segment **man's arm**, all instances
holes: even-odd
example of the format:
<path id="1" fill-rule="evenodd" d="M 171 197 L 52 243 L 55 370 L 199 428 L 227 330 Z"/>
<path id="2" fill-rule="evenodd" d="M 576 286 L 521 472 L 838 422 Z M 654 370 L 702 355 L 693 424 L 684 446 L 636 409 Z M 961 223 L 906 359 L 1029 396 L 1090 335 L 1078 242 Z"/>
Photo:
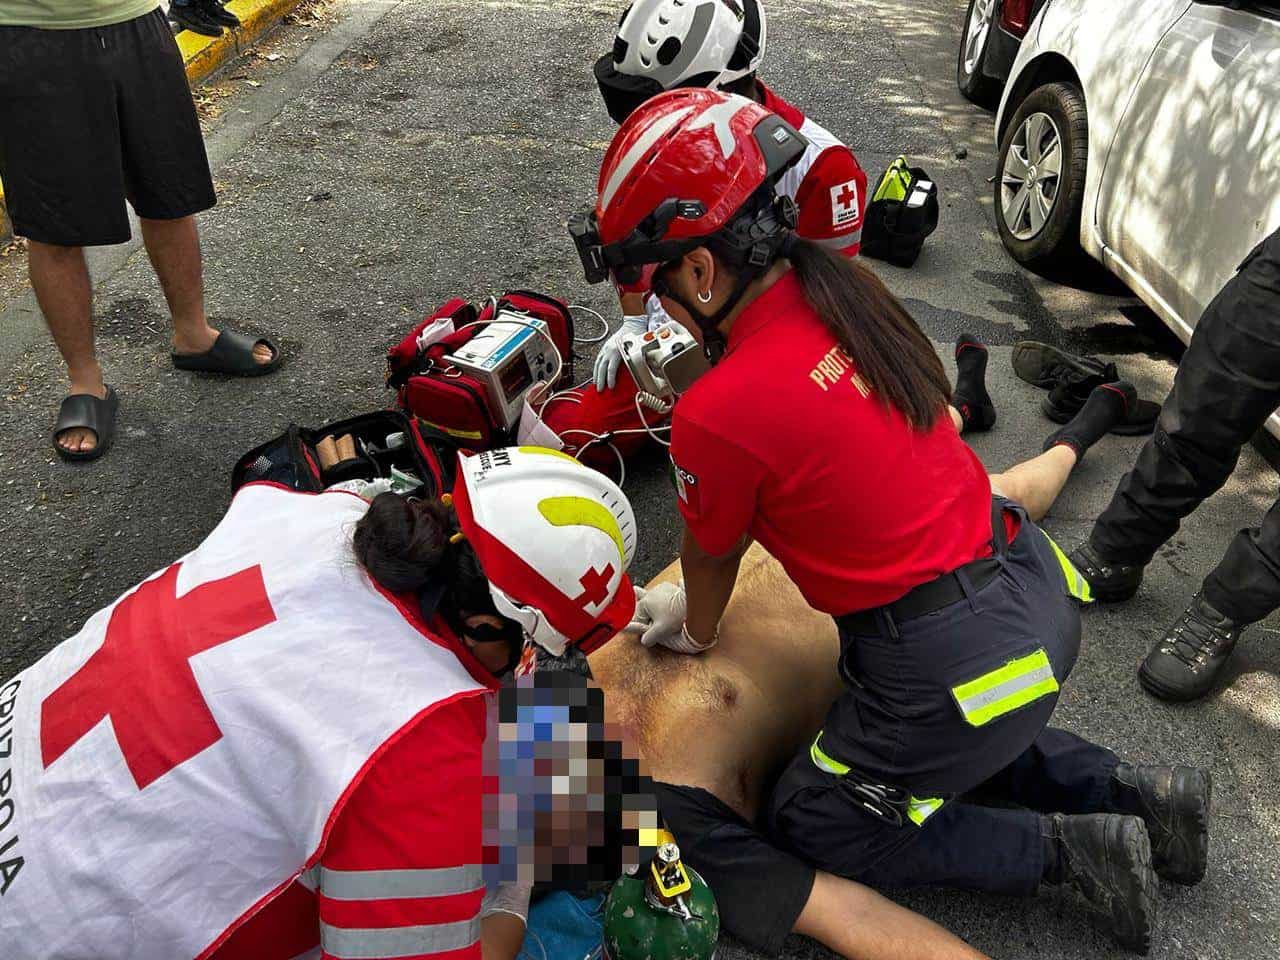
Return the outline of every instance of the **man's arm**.
<path id="1" fill-rule="evenodd" d="M 819 871 L 816 875 L 810 897 L 795 924 L 794 931 L 817 940 L 847 960 L 989 960 L 986 956 L 930 920 L 896 904 L 863 885 Z"/>
<path id="2" fill-rule="evenodd" d="M 719 624 L 732 594 L 743 553 L 749 542 L 746 538 L 727 553 L 717 556 L 705 552 L 686 526 L 683 536 L 681 563 L 685 584 L 687 600 L 686 628 L 690 636 L 699 646 L 708 647 L 715 641 Z"/>
<path id="3" fill-rule="evenodd" d="M 481 952 L 482 960 L 517 960 L 522 947 L 526 929 L 525 924 L 518 916 L 505 913 L 495 913 L 483 918 L 481 925 Z"/>

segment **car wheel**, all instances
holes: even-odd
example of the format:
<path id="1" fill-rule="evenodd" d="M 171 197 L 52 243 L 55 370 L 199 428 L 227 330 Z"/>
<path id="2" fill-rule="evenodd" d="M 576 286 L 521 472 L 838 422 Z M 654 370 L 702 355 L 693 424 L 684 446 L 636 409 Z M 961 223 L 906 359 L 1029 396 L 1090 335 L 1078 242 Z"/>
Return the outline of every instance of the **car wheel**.
<path id="1" fill-rule="evenodd" d="M 995 181 L 994 204 L 997 224 L 1003 243 L 1014 258 L 1026 265 L 1044 265 L 1078 254 L 1088 143 L 1087 115 L 1082 92 L 1073 83 L 1057 82 L 1035 89 L 1019 106 L 1002 137 Z"/>
<path id="2" fill-rule="evenodd" d="M 957 62 L 957 84 L 960 91 L 967 99 L 982 106 L 991 107 L 997 101 L 1001 85 L 994 79 L 984 74 L 983 67 L 992 32 L 995 28 L 1001 0 L 970 0 L 962 34 Z"/>

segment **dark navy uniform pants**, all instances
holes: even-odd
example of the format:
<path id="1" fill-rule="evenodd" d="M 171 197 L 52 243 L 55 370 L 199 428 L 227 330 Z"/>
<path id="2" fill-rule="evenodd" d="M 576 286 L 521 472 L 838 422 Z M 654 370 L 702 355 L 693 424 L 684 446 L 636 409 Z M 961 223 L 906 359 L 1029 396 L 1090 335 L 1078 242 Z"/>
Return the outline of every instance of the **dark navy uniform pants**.
<path id="1" fill-rule="evenodd" d="M 1278 230 L 1257 247 L 1206 309 L 1196 327 L 1154 431 L 1092 531 L 1089 542 L 1105 557 L 1114 561 L 1145 564 L 1177 530 L 1181 521 L 1224 484 L 1236 465 L 1242 448 L 1280 405 L 1280 234 Z M 1280 502 L 1276 503 L 1255 528 L 1241 529 L 1203 585 L 1204 595 L 1214 607 L 1237 623 L 1253 623 L 1280 607 Z"/>
<path id="2" fill-rule="evenodd" d="M 1108 805 L 1111 776 L 1119 760 L 1111 751 L 1046 725 L 1058 699 L 1057 686 L 1066 680 L 1079 652 L 1079 601 L 1071 593 L 1060 553 L 1019 508 L 1008 504 L 1021 517 L 1021 530 L 1000 557 L 1000 573 L 962 600 L 927 615 L 885 627 L 878 635 L 854 633 L 841 621 L 842 671 L 851 685 L 829 711 L 818 743 L 823 757 L 852 770 L 844 776 L 818 765 L 811 748 L 800 751 L 780 778 L 769 803 L 770 828 L 776 839 L 821 869 L 875 886 L 943 885 L 1022 895 L 1034 893 L 1043 876 L 1049 845 L 1042 813 L 1097 813 Z M 1029 658 L 1044 657 L 1053 670 L 1054 690 L 977 726 L 967 721 L 955 692 L 965 683 Z M 909 791 L 919 818 L 892 822 L 865 810 L 852 785 L 869 780 Z"/>

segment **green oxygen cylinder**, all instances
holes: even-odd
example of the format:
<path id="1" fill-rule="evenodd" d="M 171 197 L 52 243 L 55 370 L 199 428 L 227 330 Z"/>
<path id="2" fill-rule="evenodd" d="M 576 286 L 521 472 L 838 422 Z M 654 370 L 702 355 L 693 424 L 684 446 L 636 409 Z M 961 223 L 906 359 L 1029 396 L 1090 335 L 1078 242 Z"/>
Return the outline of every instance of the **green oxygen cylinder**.
<path id="1" fill-rule="evenodd" d="M 715 898 L 709 887 L 696 871 L 681 862 L 679 849 L 674 842 L 661 843 L 649 865 L 635 876 L 625 875 L 615 883 L 605 903 L 602 952 L 605 960 L 714 960 L 720 924 Z"/>

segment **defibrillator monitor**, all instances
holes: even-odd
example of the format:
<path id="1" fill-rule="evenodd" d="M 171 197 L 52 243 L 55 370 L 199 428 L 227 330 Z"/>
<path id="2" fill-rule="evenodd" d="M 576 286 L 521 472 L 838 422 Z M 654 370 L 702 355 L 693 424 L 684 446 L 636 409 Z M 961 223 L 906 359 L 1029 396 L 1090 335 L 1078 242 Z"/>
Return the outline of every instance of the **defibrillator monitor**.
<path id="1" fill-rule="evenodd" d="M 526 394 L 536 382 L 550 380 L 556 373 L 556 352 L 547 324 L 543 321 L 512 310 L 500 310 L 492 322 L 481 328 L 474 337 L 444 359 L 483 384 L 491 414 L 504 429 L 510 429 L 519 421 Z"/>
<path id="2" fill-rule="evenodd" d="M 686 391 L 694 381 L 709 369 L 709 364 L 697 340 L 682 325 L 669 320 L 654 330 L 639 334 L 624 336 L 619 344 L 620 352 L 639 389 L 643 392 L 662 399 L 673 399 Z"/>

